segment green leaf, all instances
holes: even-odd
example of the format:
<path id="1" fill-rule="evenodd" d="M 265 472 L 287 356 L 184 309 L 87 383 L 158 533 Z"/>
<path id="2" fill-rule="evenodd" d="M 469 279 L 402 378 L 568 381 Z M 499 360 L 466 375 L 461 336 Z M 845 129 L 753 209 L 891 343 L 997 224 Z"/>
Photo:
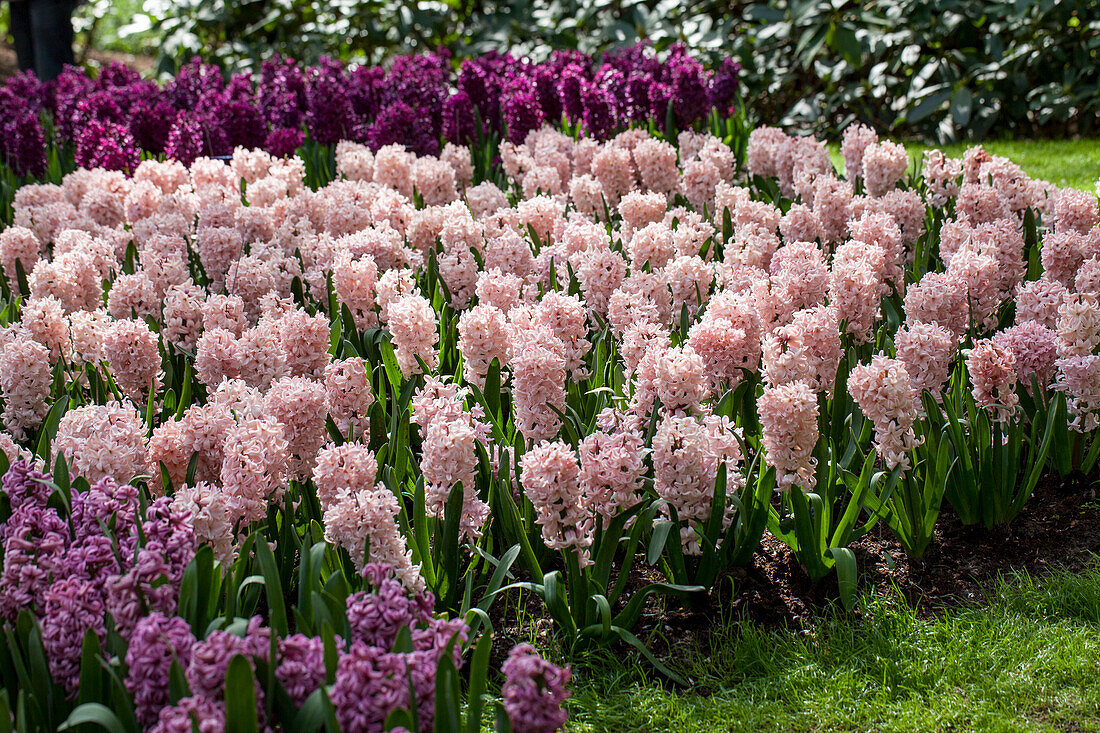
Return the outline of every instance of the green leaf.
<path id="1" fill-rule="evenodd" d="M 645 645 L 639 638 L 625 629 L 616 626 L 612 628 L 619 638 L 640 652 L 659 672 L 678 684 L 686 686 L 689 683 L 683 677 L 677 674 L 659 660 Z"/>
<path id="2" fill-rule="evenodd" d="M 325 705 L 326 701 L 321 689 L 317 689 L 303 702 L 289 730 L 300 731 L 304 733 L 312 733 L 320 729 L 324 726 L 327 716 Z"/>
<path id="3" fill-rule="evenodd" d="M 239 653 L 231 660 L 227 670 L 225 687 L 226 723 L 226 733 L 258 733 L 257 708 L 252 667 L 248 659 Z"/>
<path id="4" fill-rule="evenodd" d="M 491 634 L 484 633 L 479 639 L 475 647 L 471 663 L 467 708 L 467 718 L 466 733 L 478 733 L 481 729 L 481 721 L 484 702 L 483 696 L 487 688 L 488 668 L 492 643 Z"/>
<path id="5" fill-rule="evenodd" d="M 82 725 L 94 725 L 114 733 L 126 733 L 125 728 L 111 709 L 100 703 L 93 702 L 79 705 L 57 729 L 59 731 L 67 731 Z"/>
<path id="6" fill-rule="evenodd" d="M 257 557 L 261 566 L 271 619 L 271 627 L 274 633 L 281 637 L 289 635 L 289 629 L 283 595 L 283 585 L 274 556 L 267 542 L 261 536 L 255 544 Z"/>
<path id="7" fill-rule="evenodd" d="M 857 564 L 853 551 L 848 548 L 827 548 L 827 554 L 831 555 L 835 561 L 838 582 L 842 603 L 847 611 L 854 607 L 857 584 Z"/>
<path id="8" fill-rule="evenodd" d="M 965 87 L 960 87 L 954 94 L 951 100 L 950 107 L 950 114 L 957 127 L 964 127 L 969 123 L 971 118 L 972 104 L 972 93 Z"/>
<path id="9" fill-rule="evenodd" d="M 99 639 L 92 629 L 87 629 L 83 640 L 80 667 L 80 678 L 78 702 L 83 703 L 95 702 L 101 700 L 103 695 L 102 672 L 99 661 L 100 649 Z"/>
<path id="10" fill-rule="evenodd" d="M 441 656 L 437 667 L 436 684 L 436 706 L 435 725 L 434 729 L 436 733 L 461 733 L 462 729 L 460 714 L 462 703 L 461 699 L 458 674 L 451 654 L 451 650 L 456 640 L 452 639 Z"/>
<path id="11" fill-rule="evenodd" d="M 669 520 L 662 520 L 655 525 L 651 536 L 647 553 L 647 561 L 650 565 L 654 565 L 663 553 L 667 543 L 671 530 L 675 527 L 675 523 Z M 677 542 L 679 539 L 679 533 L 677 532 Z"/>

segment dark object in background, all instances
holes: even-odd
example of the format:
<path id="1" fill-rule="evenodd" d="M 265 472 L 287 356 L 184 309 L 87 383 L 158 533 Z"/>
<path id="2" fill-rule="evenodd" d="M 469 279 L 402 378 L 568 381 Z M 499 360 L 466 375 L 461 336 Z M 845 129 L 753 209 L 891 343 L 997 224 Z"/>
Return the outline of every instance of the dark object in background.
<path id="1" fill-rule="evenodd" d="M 65 64 L 74 64 L 72 15 L 75 5 L 74 0 L 12 0 L 10 4 L 11 30 L 20 70 L 33 70 L 42 81 L 51 80 L 59 76 Z"/>

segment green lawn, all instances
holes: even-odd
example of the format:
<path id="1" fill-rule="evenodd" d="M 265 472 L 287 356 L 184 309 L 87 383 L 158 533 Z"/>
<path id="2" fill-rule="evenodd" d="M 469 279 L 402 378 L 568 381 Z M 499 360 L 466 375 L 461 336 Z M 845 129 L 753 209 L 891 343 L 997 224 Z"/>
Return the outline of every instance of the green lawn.
<path id="1" fill-rule="evenodd" d="M 1032 177 L 1049 181 L 1063 187 L 1068 186 L 1095 193 L 1100 173 L 1100 139 L 1078 139 L 1074 140 L 1021 140 L 987 141 L 982 144 L 985 149 L 992 153 L 1008 157 L 1019 165 Z M 935 146 L 912 142 L 905 145 L 915 161 L 921 158 L 924 150 L 934 147 L 940 147 L 949 157 L 961 157 L 966 148 L 974 143 L 955 144 Z M 843 169 L 843 158 L 839 155 L 839 145 L 830 145 L 830 153 L 839 168 Z"/>
<path id="2" fill-rule="evenodd" d="M 594 656 L 574 667 L 575 681 L 571 708 L 571 731 L 1058 731 L 1100 731 L 1100 563 L 1084 573 L 1055 575 L 1037 581 L 1022 575 L 1000 583 L 983 606 L 940 610 L 933 619 L 921 618 L 905 602 L 878 597 L 865 599 L 865 619 L 855 620 L 838 612 L 826 612 L 808 633 L 766 632 L 747 623 L 726 623 L 705 650 L 678 653 L 672 665 L 695 682 L 691 690 L 673 691 L 656 683 L 656 673 L 619 655 Z"/>

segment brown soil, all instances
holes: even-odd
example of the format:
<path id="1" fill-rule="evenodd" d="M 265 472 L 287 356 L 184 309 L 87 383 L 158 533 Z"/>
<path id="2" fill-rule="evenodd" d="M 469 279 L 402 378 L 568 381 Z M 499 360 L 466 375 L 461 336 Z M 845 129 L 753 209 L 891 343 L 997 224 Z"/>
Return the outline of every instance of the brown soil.
<path id="1" fill-rule="evenodd" d="M 1075 476 L 1064 482 L 1050 479 L 1040 485 L 1020 515 L 1009 526 L 990 530 L 963 526 L 947 502 L 938 522 L 934 540 L 921 560 L 911 560 L 883 522 L 851 546 L 858 560 L 860 587 L 882 594 L 902 594 L 924 617 L 948 607 L 982 601 L 998 577 L 1021 571 L 1040 576 L 1055 569 L 1080 570 L 1100 554 L 1100 504 L 1097 500 L 1095 485 Z M 647 625 L 662 623 L 668 636 L 693 635 L 730 606 L 743 616 L 764 627 L 806 629 L 824 608 L 840 599 L 835 574 L 812 584 L 788 547 L 767 534 L 750 567 L 731 571 L 733 590 L 731 599 L 729 580 L 717 585 L 722 598 L 710 597 L 708 606 L 693 612 L 671 612 L 659 620 L 653 612 L 646 619 Z"/>
<path id="2" fill-rule="evenodd" d="M 910 560 L 884 523 L 879 523 L 870 533 L 851 545 L 858 561 L 860 590 L 905 597 L 924 618 L 948 608 L 982 601 L 998 577 L 1021 571 L 1038 576 L 1056 569 L 1080 570 L 1100 554 L 1100 505 L 1094 484 L 1073 476 L 1065 482 L 1049 479 L 1039 485 L 1022 513 L 1007 528 L 964 527 L 946 501 L 938 523 L 934 540 L 921 560 Z M 700 646 L 721 618 L 742 617 L 764 628 L 809 632 L 815 619 L 827 608 L 840 606 L 835 574 L 812 584 L 788 547 L 767 533 L 750 567 L 734 569 L 716 582 L 708 599 L 692 608 L 653 595 L 635 632 L 660 656 L 665 656 L 671 647 Z M 502 657 L 514 642 L 536 637 L 541 647 L 553 646 L 553 626 L 540 599 L 527 592 L 505 595 L 490 611 L 500 641 L 493 650 Z M 661 574 L 638 557 L 626 595 L 647 583 L 662 579 Z"/>

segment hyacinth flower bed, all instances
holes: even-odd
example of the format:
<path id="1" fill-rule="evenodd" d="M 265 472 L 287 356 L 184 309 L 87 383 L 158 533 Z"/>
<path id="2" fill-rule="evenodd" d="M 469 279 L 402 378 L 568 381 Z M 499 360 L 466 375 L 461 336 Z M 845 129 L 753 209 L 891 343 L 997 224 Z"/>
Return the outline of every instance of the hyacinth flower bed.
<path id="1" fill-rule="evenodd" d="M 522 647 L 493 649 L 500 603 L 517 598 L 537 603 L 565 655 L 601 644 L 633 649 L 672 682 L 684 682 L 634 632 L 652 604 L 700 606 L 731 569 L 750 563 L 766 532 L 789 547 L 811 580 L 837 576 L 841 603 L 851 605 L 859 572 L 851 544 L 882 523 L 914 558 L 926 552 L 945 505 L 965 524 L 997 528 L 1013 521 L 1043 476 L 1093 475 L 1100 446 L 1100 215 L 1096 196 L 1030 179 L 1012 162 L 974 147 L 958 160 L 931 151 L 914 172 L 905 149 L 857 126 L 844 132 L 842 176 L 820 142 L 771 129 L 670 135 L 652 123 L 601 140 L 543 127 L 495 144 L 499 162 L 454 141 L 430 156 L 393 144 L 336 143 L 329 178 L 311 180 L 302 157 L 238 148 L 229 160 L 142 160 L 131 172 L 84 168 L 14 192 L 11 224 L 1 232 L 0 389 L 4 458 L 1 704 L 21 731 L 92 722 L 114 729 L 434 730 L 560 730 L 570 671 Z"/>

